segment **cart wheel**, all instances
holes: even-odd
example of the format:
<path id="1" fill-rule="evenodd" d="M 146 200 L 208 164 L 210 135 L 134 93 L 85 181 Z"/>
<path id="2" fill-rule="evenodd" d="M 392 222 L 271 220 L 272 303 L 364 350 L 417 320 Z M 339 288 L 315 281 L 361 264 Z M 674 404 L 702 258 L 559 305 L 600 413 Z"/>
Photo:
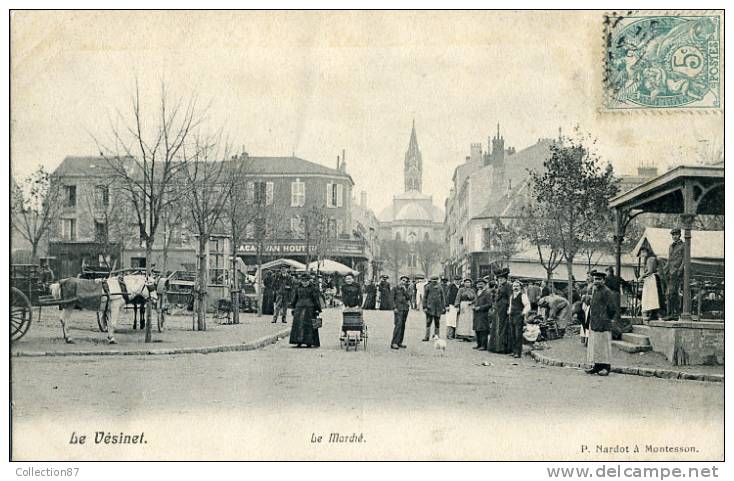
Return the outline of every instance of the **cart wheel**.
<path id="1" fill-rule="evenodd" d="M 108 330 L 108 313 L 106 309 L 101 312 L 101 314 L 98 310 L 97 315 L 97 320 L 98 326 L 101 332 L 107 332 Z"/>
<path id="2" fill-rule="evenodd" d="M 10 321 L 11 337 L 11 343 L 20 339 L 26 334 L 30 327 L 32 319 L 32 311 L 30 302 L 27 296 L 21 291 L 15 287 L 11 287 L 11 316 Z"/>

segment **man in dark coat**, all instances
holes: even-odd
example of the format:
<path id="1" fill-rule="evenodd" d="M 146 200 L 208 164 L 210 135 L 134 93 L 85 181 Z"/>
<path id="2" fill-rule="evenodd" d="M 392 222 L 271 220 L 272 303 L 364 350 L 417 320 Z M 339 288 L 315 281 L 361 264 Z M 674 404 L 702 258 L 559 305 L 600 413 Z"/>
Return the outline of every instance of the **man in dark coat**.
<path id="1" fill-rule="evenodd" d="M 481 278 L 476 280 L 477 291 L 477 295 L 473 309 L 473 329 L 476 333 L 477 345 L 474 349 L 481 350 L 488 350 L 488 337 L 490 325 L 489 316 L 489 311 L 492 305 L 493 300 L 491 291 L 486 288 L 486 281 Z"/>
<path id="2" fill-rule="evenodd" d="M 392 290 L 387 275 L 383 275 L 379 284 L 378 289 L 380 297 L 380 310 L 393 310 L 392 301 Z"/>
<path id="3" fill-rule="evenodd" d="M 344 283 L 341 289 L 341 299 L 344 306 L 348 308 L 362 307 L 363 297 L 362 289 L 359 284 L 354 282 L 354 277 L 350 272 L 344 276 Z"/>
<path id="4" fill-rule="evenodd" d="M 588 294 L 590 297 L 588 313 L 589 333 L 587 348 L 587 363 L 592 364 L 592 368 L 586 371 L 589 374 L 598 374 L 602 376 L 608 375 L 611 369 L 611 333 L 612 323 L 616 315 L 616 305 L 611 292 L 604 284 L 605 272 L 593 271 L 589 274 L 593 277 L 593 284 Z"/>
<path id="5" fill-rule="evenodd" d="M 391 349 L 397 349 L 406 347 L 403 343 L 405 327 L 406 322 L 410 308 L 410 293 L 408 285 L 409 280 L 408 276 L 401 276 L 399 285 L 395 286 L 392 292 L 394 309 L 394 329 L 391 344 Z"/>
<path id="6" fill-rule="evenodd" d="M 685 245 L 681 238 L 681 231 L 678 227 L 670 231 L 673 241 L 669 247 L 668 256 L 668 261 L 665 269 L 666 291 L 666 303 L 668 311 L 668 319 L 677 320 L 680 314 L 680 308 L 679 291 L 684 269 L 684 255 Z"/>
<path id="7" fill-rule="evenodd" d="M 365 293 L 365 298 L 363 306 L 364 310 L 375 310 L 376 306 L 377 289 L 374 283 L 371 279 L 366 280 Z"/>
<path id="8" fill-rule="evenodd" d="M 286 323 L 288 305 L 290 304 L 292 292 L 292 280 L 285 266 L 276 277 L 273 285 L 275 292 L 274 312 L 272 322 L 276 324 L 279 313 L 281 316 L 282 322 Z"/>
<path id="9" fill-rule="evenodd" d="M 431 329 L 431 325 L 434 325 L 434 335 L 440 337 L 439 331 L 440 329 L 440 318 L 446 311 L 446 299 L 444 291 L 438 281 L 438 276 L 432 276 L 429 282 L 424 289 L 423 302 L 423 309 L 426 315 L 426 326 L 425 335 L 422 341 L 429 341 Z"/>
<path id="10" fill-rule="evenodd" d="M 293 325 L 291 329 L 289 342 L 299 348 L 305 345 L 308 347 L 320 347 L 320 342 L 318 328 L 314 327 L 314 319 L 318 316 L 321 311 L 321 304 L 322 300 L 318 289 L 308 274 L 304 273 L 300 279 L 300 285 L 296 288 L 292 297 L 291 306 L 293 310 Z"/>
<path id="11" fill-rule="evenodd" d="M 507 281 L 510 272 L 508 268 L 500 269 L 496 274 L 497 286 L 496 296 L 494 302 L 494 308 L 496 319 L 494 318 L 490 335 L 489 350 L 496 353 L 506 354 L 511 352 L 507 339 L 510 325 L 508 310 L 510 300 L 512 293 L 512 289 Z"/>

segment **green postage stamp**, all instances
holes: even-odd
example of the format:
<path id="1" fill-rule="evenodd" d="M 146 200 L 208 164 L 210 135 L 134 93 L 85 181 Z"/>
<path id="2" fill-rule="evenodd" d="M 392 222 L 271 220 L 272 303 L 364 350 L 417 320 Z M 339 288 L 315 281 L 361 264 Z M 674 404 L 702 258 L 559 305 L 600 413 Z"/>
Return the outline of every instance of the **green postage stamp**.
<path id="1" fill-rule="evenodd" d="M 607 110 L 721 109 L 723 103 L 720 95 L 722 72 L 721 15 L 716 13 L 687 11 L 679 15 L 674 14 L 632 11 L 605 15 L 604 20 L 605 61 L 603 78 L 604 106 Z"/>

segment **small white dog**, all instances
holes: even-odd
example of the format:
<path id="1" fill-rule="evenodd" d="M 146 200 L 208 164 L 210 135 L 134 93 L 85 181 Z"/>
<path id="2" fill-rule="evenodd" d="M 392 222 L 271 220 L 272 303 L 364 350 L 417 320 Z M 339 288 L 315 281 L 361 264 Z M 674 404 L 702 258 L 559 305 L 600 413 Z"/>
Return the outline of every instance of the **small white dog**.
<path id="1" fill-rule="evenodd" d="M 441 352 L 442 357 L 444 355 L 446 350 L 447 344 L 445 340 L 439 338 L 437 334 L 433 336 L 434 346 L 434 350 L 438 351 L 442 351 Z"/>

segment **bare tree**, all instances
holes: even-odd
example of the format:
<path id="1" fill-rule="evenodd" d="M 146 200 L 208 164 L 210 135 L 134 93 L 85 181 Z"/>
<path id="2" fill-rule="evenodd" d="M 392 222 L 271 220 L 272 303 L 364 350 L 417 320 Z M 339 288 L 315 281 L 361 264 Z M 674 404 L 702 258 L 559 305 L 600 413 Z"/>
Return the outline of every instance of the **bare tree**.
<path id="1" fill-rule="evenodd" d="M 102 259 L 102 265 L 112 270 L 119 259 L 111 263 L 113 254 L 121 255 L 125 246 L 126 240 L 130 238 L 132 233 L 130 227 L 134 220 L 125 197 L 118 192 L 109 177 L 95 179 L 96 183 L 92 189 L 92 195 L 85 196 L 87 204 L 87 210 L 92 216 L 95 223 L 94 242 Z"/>
<path id="2" fill-rule="evenodd" d="M 541 265 L 546 272 L 546 279 L 550 284 L 553 273 L 560 264 L 562 260 L 562 252 L 561 243 L 556 231 L 554 222 L 549 219 L 542 217 L 541 211 L 537 203 L 532 202 L 522 208 L 521 215 L 520 224 L 522 236 L 529 241 L 536 247 Z"/>
<path id="3" fill-rule="evenodd" d="M 183 180 L 183 191 L 182 198 L 191 214 L 194 232 L 198 239 L 197 255 L 198 255 L 196 288 L 194 293 L 196 307 L 196 328 L 200 331 L 206 331 L 206 315 L 208 304 L 208 293 L 209 275 L 208 262 L 209 240 L 220 225 L 220 220 L 227 206 L 234 184 L 228 180 L 241 165 L 235 160 L 220 160 L 228 158 L 227 145 L 222 145 L 221 135 L 206 137 L 195 135 L 190 146 L 185 145 L 182 149 L 184 160 L 181 170 L 181 176 Z M 219 149 L 221 144 L 224 152 Z"/>
<path id="4" fill-rule="evenodd" d="M 431 267 L 442 258 L 444 249 L 443 248 L 443 244 L 428 239 L 424 239 L 415 243 L 415 250 L 418 258 L 418 262 L 427 278 L 431 273 Z"/>
<path id="5" fill-rule="evenodd" d="M 53 223 L 57 221 L 57 215 L 63 206 L 63 200 L 61 194 L 61 187 L 56 182 L 52 182 L 50 175 L 42 166 L 19 183 L 13 183 L 11 195 L 11 228 L 15 229 L 31 246 L 32 261 L 36 262 L 38 258 L 38 250 L 42 239 L 47 238 Z"/>
<path id="6" fill-rule="evenodd" d="M 380 242 L 380 251 L 386 267 L 392 270 L 396 279 L 398 279 L 400 269 L 410 251 L 408 243 L 399 239 L 385 239 Z"/>
<path id="7" fill-rule="evenodd" d="M 176 178 L 183 164 L 183 148 L 204 117 L 198 108 L 195 95 L 170 101 L 164 82 L 161 82 L 158 104 L 148 112 L 142 104 L 139 85 L 136 78 L 134 93 L 132 97 L 130 115 L 125 115 L 118 109 L 116 118 L 111 123 L 107 135 L 94 136 L 94 140 L 111 169 L 114 182 L 126 195 L 137 223 L 140 241 L 145 246 L 146 274 L 152 276 L 152 250 L 165 208 L 175 199 Z M 152 341 L 151 320 L 151 310 L 146 310 L 147 317 L 145 343 Z"/>

